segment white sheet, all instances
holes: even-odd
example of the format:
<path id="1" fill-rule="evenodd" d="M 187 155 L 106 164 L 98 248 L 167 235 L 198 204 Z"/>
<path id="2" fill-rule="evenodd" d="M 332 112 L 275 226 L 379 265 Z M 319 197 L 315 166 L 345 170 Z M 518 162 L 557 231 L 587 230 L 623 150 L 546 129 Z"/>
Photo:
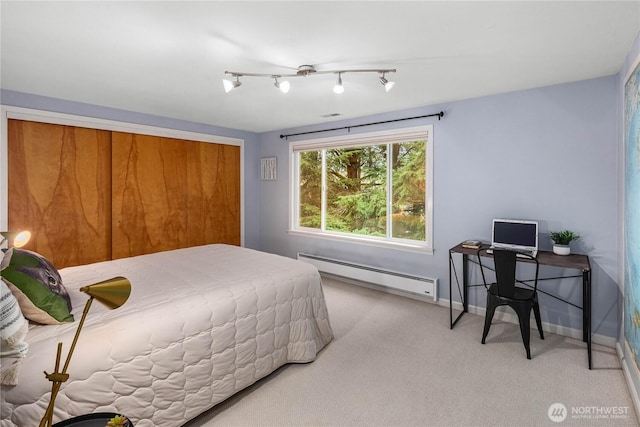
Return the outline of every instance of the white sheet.
<path id="1" fill-rule="evenodd" d="M 319 275 L 314 266 L 284 257 L 228 245 L 208 245 L 63 269 L 60 273 L 72 299 L 74 317 L 79 321 L 87 296 L 77 290 L 81 287 L 117 276 L 124 276 L 132 282 L 132 293 L 126 304 L 115 310 L 109 310 L 97 302 L 93 303 L 69 367 L 70 378 L 62 387 L 56 400 L 54 421 L 93 412 L 118 412 L 130 417 L 136 426 L 179 426 L 287 363 L 313 361 L 320 350 L 331 340 L 332 334 Z M 42 371 L 53 372 L 57 342 L 63 341 L 63 362 L 77 326 L 76 322 L 58 326 L 32 326 L 27 337 L 29 353 L 21 369 L 18 387 L 2 386 L 0 427 L 37 425 L 48 404 L 51 386 Z"/>

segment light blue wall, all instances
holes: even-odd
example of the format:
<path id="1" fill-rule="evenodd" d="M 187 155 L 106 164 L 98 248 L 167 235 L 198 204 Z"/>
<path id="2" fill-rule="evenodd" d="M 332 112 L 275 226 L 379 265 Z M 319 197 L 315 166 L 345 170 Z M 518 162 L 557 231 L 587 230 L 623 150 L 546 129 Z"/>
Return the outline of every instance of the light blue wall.
<path id="1" fill-rule="evenodd" d="M 590 255 L 593 272 L 593 333 L 613 337 L 617 336 L 618 289 L 616 282 L 617 267 L 617 216 L 618 212 L 616 159 L 617 153 L 616 128 L 617 76 L 597 79 L 431 106 L 352 120 L 261 134 L 261 157 L 278 157 L 278 181 L 261 183 L 261 249 L 292 257 L 298 252 L 308 252 L 439 279 L 439 296 L 448 300 L 448 249 L 466 238 L 490 239 L 492 217 L 501 217 L 539 220 L 541 227 L 541 247 L 548 250 L 551 245 L 546 234 L 550 230 L 570 228 L 582 236 L 572 250 Z M 435 113 L 445 111 L 443 120 L 426 119 L 354 129 L 351 133 L 434 123 L 434 255 L 424 255 L 377 247 L 288 235 L 288 143 L 278 137 L 282 133 L 291 133 Z M 582 330 L 582 311 L 542 295 L 543 321 Z M 582 304 L 581 281 L 547 282 L 544 287 L 578 304 Z M 477 292 L 470 297 L 470 304 L 484 306 L 484 292 Z M 557 275 L 558 271 L 544 270 L 542 274 Z M 312 137 L 336 135 L 340 130 Z"/>
<path id="2" fill-rule="evenodd" d="M 260 214 L 259 159 L 258 135 L 253 133 L 181 120 L 174 119 L 104 107 L 6 90 L 0 90 L 0 104 L 7 106 L 21 107 L 82 116 L 172 129 L 221 136 L 244 139 L 244 172 L 245 242 L 246 247 L 258 249 L 260 244 L 259 218 Z"/>
<path id="3" fill-rule="evenodd" d="M 529 218 L 540 221 L 542 232 L 558 228 L 571 228 L 583 236 L 573 250 L 590 254 L 593 270 L 593 327 L 595 333 L 615 337 L 618 331 L 617 252 L 618 210 L 616 158 L 617 154 L 618 78 L 614 76 L 586 81 L 396 112 L 352 120 L 266 133 L 261 135 L 213 126 L 2 90 L 0 96 L 3 104 L 245 139 L 245 246 L 293 257 L 300 251 L 314 253 L 440 279 L 439 296 L 448 299 L 448 248 L 467 238 L 490 239 L 490 220 L 495 217 Z M 422 255 L 389 249 L 288 235 L 288 142 L 279 138 L 280 134 L 435 113 L 445 110 L 444 120 L 425 119 L 354 129 L 352 133 L 433 123 L 434 127 L 434 239 L 435 255 Z M 543 296 L 543 316 L 545 321 L 581 330 L 581 312 Z M 278 181 L 261 181 L 259 177 L 259 158 L 278 157 Z M 581 304 L 580 283 L 549 283 L 559 295 Z M 484 293 L 478 292 L 471 295 L 471 304 L 484 306 Z M 523 179 L 506 178 L 498 173 L 521 173 Z M 547 248 L 551 245 L 543 236 L 542 245 Z"/>

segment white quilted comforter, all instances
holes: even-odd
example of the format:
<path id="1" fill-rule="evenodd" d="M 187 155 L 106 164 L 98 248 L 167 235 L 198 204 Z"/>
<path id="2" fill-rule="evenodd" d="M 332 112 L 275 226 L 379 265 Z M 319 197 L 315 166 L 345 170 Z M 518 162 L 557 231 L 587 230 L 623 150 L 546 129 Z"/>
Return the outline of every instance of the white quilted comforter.
<path id="1" fill-rule="evenodd" d="M 132 293 L 125 305 L 115 310 L 109 310 L 96 301 L 92 305 L 69 367 L 70 378 L 62 387 L 56 400 L 54 422 L 92 412 L 113 412 L 125 414 L 138 426 L 179 426 L 287 363 L 313 361 L 320 350 L 333 338 L 319 274 L 313 266 L 288 258 L 233 246 L 207 245 L 64 269 L 60 271 L 65 285 L 71 296 L 74 316 L 79 321 L 87 296 L 77 290 L 81 287 L 117 276 L 124 276 L 132 282 Z M 63 341 L 63 364 L 77 326 L 77 321 L 72 324 L 31 326 L 27 339 L 30 349 L 15 387 L 2 386 L 0 426 L 36 426 L 43 415 L 49 401 L 51 385 L 42 372 L 53 372 L 57 342 Z"/>

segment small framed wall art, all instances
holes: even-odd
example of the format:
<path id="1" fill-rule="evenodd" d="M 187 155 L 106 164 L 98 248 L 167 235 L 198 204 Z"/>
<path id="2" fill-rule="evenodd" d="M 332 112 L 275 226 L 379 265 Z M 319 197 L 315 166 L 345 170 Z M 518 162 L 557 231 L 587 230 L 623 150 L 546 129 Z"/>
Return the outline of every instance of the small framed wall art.
<path id="1" fill-rule="evenodd" d="M 261 180 L 277 180 L 277 157 L 271 157 L 269 158 L 261 158 Z"/>

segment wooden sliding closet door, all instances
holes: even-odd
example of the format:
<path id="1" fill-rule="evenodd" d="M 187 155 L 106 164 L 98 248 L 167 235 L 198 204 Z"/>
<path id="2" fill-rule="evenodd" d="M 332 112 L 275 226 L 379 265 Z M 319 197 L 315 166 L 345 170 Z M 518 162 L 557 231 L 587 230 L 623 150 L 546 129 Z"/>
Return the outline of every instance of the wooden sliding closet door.
<path id="1" fill-rule="evenodd" d="M 118 132 L 114 132 L 17 120 L 8 121 L 8 209 L 10 230 L 31 230 L 32 238 L 26 248 L 41 253 L 58 268 L 211 243 L 240 244 L 240 147 Z"/>
<path id="2" fill-rule="evenodd" d="M 187 144 L 189 165 L 188 172 L 188 240 L 189 246 L 217 243 L 240 245 L 240 147 L 234 146 L 199 142 Z"/>
<path id="3" fill-rule="evenodd" d="M 111 143 L 110 132 L 98 130 L 10 119 L 8 125 L 8 214 L 10 230 L 31 230 L 32 238 L 25 248 L 38 252 L 48 259 L 58 268 L 95 262 L 111 259 Z"/>
<path id="4" fill-rule="evenodd" d="M 152 136 L 113 132 L 112 139 L 113 198 L 112 247 L 113 259 L 210 243 L 221 243 L 240 244 L 240 151 L 239 147 Z"/>
<path id="5" fill-rule="evenodd" d="M 186 152 L 183 141 L 167 138 L 117 132 L 112 132 L 112 171 L 113 183 L 112 250 L 113 258 L 120 258 L 186 247 L 187 219 L 187 171 Z"/>

